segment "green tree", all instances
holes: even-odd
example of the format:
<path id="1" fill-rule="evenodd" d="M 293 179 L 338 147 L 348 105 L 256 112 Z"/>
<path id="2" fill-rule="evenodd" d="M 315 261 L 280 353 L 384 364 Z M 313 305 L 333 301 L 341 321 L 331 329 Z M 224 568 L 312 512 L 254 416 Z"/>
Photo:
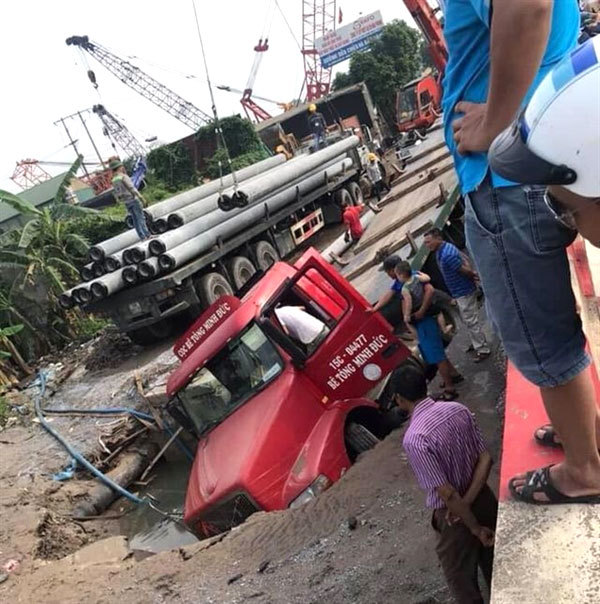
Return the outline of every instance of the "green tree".
<path id="1" fill-rule="evenodd" d="M 196 183 L 196 173 L 193 161 L 189 149 L 181 142 L 179 141 L 168 145 L 164 145 L 150 151 L 147 157 L 147 162 L 150 173 L 172 191 L 176 191 Z"/>
<path id="2" fill-rule="evenodd" d="M 395 20 L 385 25 L 380 36 L 371 43 L 369 50 L 356 53 L 351 57 L 348 73 L 338 73 L 333 82 L 333 89 L 338 90 L 349 85 L 365 81 L 375 104 L 381 111 L 386 119 L 393 122 L 395 117 L 395 99 L 397 91 L 409 81 L 417 77 L 423 68 L 421 49 L 422 38 L 419 32 L 401 20 Z"/>

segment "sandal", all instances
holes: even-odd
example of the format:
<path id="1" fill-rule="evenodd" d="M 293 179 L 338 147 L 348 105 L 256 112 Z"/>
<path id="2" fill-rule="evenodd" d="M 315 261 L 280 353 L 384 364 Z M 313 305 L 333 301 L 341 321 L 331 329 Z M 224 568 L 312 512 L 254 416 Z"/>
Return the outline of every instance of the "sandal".
<path id="1" fill-rule="evenodd" d="M 540 445 L 553 448 L 562 449 L 563 447 L 562 443 L 556 440 L 555 438 L 557 434 L 552 424 L 546 424 L 536 429 L 533 436 L 536 442 Z M 540 431 L 543 431 L 543 435 L 541 437 L 536 434 Z"/>
<path id="2" fill-rule="evenodd" d="M 452 376 L 452 384 L 455 385 L 460 383 L 464 381 L 465 380 L 464 376 L 460 374 L 455 374 L 457 375 Z M 441 388 L 445 388 L 445 382 L 441 382 L 440 386 Z"/>
<path id="3" fill-rule="evenodd" d="M 532 471 L 526 473 L 526 481 L 519 492 L 514 484 L 515 478 L 510 479 L 508 485 L 510 491 L 514 499 L 523 502 L 536 505 L 567 504 L 573 504 L 577 503 L 586 504 L 600 504 L 600 494 L 596 495 L 576 496 L 567 496 L 556 489 L 552 482 L 550 471 L 551 465 Z M 539 500 L 535 498 L 535 493 L 542 493 L 546 495 L 547 500 Z"/>
<path id="4" fill-rule="evenodd" d="M 458 397 L 459 396 L 457 391 L 453 389 L 454 390 L 445 390 L 437 396 L 437 400 L 451 402 L 451 401 L 455 401 Z"/>

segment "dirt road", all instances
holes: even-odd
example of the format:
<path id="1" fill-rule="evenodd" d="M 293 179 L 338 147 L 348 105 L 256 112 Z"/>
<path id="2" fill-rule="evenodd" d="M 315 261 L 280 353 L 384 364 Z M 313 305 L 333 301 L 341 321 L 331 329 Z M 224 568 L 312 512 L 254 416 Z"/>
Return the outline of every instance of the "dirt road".
<path id="1" fill-rule="evenodd" d="M 65 458 L 38 425 L 30 423 L 24 427 L 14 427 L 0 434 L 2 453 L 0 469 L 0 566 L 15 558 L 20 564 L 0 586 L 0 600 L 15 602 L 247 602 L 401 602 L 405 603 L 448 602 L 448 595 L 434 552 L 434 538 L 421 494 L 412 477 L 401 449 L 402 430 L 390 435 L 381 445 L 361 458 L 343 478 L 317 500 L 298 510 L 256 515 L 216 543 L 206 541 L 137 561 L 122 545 L 107 541 L 101 553 L 84 548 L 98 547 L 98 540 L 119 533 L 118 521 L 75 523 L 65 519 L 85 487 L 79 480 L 60 483 L 51 480 L 47 473 L 64 467 Z M 464 334 L 457 335 L 449 352 L 467 378 L 460 397 L 476 414 L 492 450 L 496 454 L 499 446 L 500 422 L 496 408 L 503 389 L 503 360 L 498 350 L 491 360 L 476 366 L 467 358 Z M 85 382 L 116 386 L 124 367 L 109 373 L 105 370 L 85 376 Z M 80 398 L 79 404 L 97 404 L 98 390 Z M 74 426 L 61 419 L 67 432 L 76 433 Z M 120 502 L 109 513 L 120 510 Z"/>

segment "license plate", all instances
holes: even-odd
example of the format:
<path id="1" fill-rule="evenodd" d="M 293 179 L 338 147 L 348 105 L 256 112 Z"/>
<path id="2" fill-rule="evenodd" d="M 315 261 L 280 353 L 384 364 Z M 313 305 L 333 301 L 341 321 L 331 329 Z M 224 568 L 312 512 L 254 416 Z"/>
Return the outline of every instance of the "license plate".
<path id="1" fill-rule="evenodd" d="M 140 303 L 138 302 L 133 302 L 129 304 L 129 311 L 133 314 L 140 314 L 142 311 L 142 307 Z"/>

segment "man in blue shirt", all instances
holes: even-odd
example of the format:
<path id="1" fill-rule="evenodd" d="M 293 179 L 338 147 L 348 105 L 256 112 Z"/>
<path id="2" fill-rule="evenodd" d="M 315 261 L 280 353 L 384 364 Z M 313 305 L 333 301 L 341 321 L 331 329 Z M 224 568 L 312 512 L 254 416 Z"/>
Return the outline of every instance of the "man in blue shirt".
<path id="1" fill-rule="evenodd" d="M 441 229 L 432 228 L 425 234 L 424 243 L 427 248 L 436 253 L 437 262 L 447 288 L 451 296 L 456 300 L 462 320 L 468 330 L 472 348 L 476 354 L 475 362 L 480 362 L 488 358 L 491 352 L 484 333 L 479 321 L 479 308 L 476 283 L 477 275 L 464 261 L 458 249 L 452 244 L 443 240 Z"/>
<path id="2" fill-rule="evenodd" d="M 577 315 L 571 285 L 566 249 L 576 234 L 556 220 L 545 203 L 543 187 L 518 185 L 501 178 L 489 170 L 487 152 L 494 138 L 511 124 L 546 74 L 575 46 L 579 27 L 577 0 L 447 0 L 444 30 L 449 56 L 443 84 L 444 94 L 443 104 L 446 141 L 453 155 L 460 185 L 466 202 L 465 219 L 467 242 L 485 293 L 491 320 L 498 330 L 509 358 L 525 377 L 538 386 L 553 427 L 543 427 L 534 434 L 539 443 L 556 446 L 558 434 L 565 452 L 565 461 L 549 468 L 547 483 L 551 488 L 524 497 L 525 475 L 516 477 L 515 493 L 525 501 L 536 503 L 564 502 L 600 493 L 600 416 L 596 410 L 584 335 Z"/>

